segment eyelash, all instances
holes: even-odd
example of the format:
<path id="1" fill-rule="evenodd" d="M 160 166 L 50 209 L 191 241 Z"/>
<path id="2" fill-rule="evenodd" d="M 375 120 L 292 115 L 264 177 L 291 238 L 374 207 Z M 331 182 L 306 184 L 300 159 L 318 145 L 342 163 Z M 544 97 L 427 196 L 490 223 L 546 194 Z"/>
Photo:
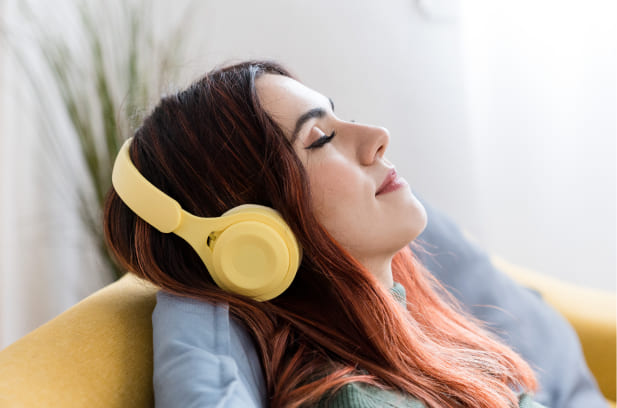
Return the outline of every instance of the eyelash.
<path id="1" fill-rule="evenodd" d="M 307 149 L 311 149 L 318 148 L 322 146 L 331 141 L 334 136 L 336 135 L 336 131 L 332 131 L 332 133 L 328 136 L 323 136 L 318 139 L 309 146 L 308 145 Z"/>

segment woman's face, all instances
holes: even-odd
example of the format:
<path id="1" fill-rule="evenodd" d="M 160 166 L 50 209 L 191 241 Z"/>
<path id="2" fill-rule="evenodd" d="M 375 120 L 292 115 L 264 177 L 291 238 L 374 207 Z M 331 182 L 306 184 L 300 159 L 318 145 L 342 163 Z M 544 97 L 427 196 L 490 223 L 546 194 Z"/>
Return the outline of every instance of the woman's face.
<path id="1" fill-rule="evenodd" d="M 307 172 L 316 217 L 334 238 L 368 269 L 389 265 L 394 254 L 418 236 L 426 226 L 426 212 L 403 179 L 398 180 L 398 189 L 377 193 L 380 187 L 394 167 L 384 156 L 390 140 L 389 132 L 385 128 L 346 121 L 336 117 L 331 101 L 321 94 L 288 77 L 264 73 L 255 83 L 262 106 L 285 132 Z M 323 138 L 331 135 L 335 135 L 330 139 Z"/>

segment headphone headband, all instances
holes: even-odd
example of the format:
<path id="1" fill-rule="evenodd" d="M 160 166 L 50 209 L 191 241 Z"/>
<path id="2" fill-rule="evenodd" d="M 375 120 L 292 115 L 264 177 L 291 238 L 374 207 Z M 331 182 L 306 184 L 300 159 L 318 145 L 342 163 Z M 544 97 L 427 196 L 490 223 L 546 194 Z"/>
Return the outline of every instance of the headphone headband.
<path id="1" fill-rule="evenodd" d="M 112 184 L 118 194 L 129 208 L 148 223 L 164 233 L 172 232 L 177 229 L 182 220 L 182 209 L 179 203 L 161 191 L 151 183 L 139 172 L 130 159 L 129 150 L 130 144 L 133 138 L 131 137 L 124 142 L 115 161 L 112 173 Z"/>

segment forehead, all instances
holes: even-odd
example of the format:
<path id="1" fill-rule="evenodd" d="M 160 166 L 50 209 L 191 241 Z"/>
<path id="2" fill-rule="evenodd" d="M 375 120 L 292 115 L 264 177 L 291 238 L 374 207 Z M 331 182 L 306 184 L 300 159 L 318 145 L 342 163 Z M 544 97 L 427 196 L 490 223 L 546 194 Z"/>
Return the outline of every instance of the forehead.
<path id="1" fill-rule="evenodd" d="M 319 93 L 295 80 L 285 76 L 272 74 L 264 74 L 256 80 L 255 85 L 260 102 L 262 106 L 266 111 L 286 132 L 287 136 L 290 136 L 293 130 L 297 119 L 304 113 L 309 110 L 317 107 L 321 107 L 325 110 L 329 110 L 330 104 L 329 99 Z"/>

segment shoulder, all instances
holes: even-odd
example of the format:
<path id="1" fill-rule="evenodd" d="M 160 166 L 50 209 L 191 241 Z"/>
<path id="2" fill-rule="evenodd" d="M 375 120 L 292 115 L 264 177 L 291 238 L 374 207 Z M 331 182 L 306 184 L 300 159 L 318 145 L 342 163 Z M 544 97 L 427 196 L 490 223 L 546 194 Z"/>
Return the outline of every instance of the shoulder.
<path id="1" fill-rule="evenodd" d="M 388 407 L 409 408 L 425 408 L 425 405 L 416 399 L 391 390 L 384 390 L 374 386 L 358 382 L 354 382 L 345 385 L 334 393 L 326 396 L 320 400 L 317 406 L 320 408 L 376 408 Z"/>

